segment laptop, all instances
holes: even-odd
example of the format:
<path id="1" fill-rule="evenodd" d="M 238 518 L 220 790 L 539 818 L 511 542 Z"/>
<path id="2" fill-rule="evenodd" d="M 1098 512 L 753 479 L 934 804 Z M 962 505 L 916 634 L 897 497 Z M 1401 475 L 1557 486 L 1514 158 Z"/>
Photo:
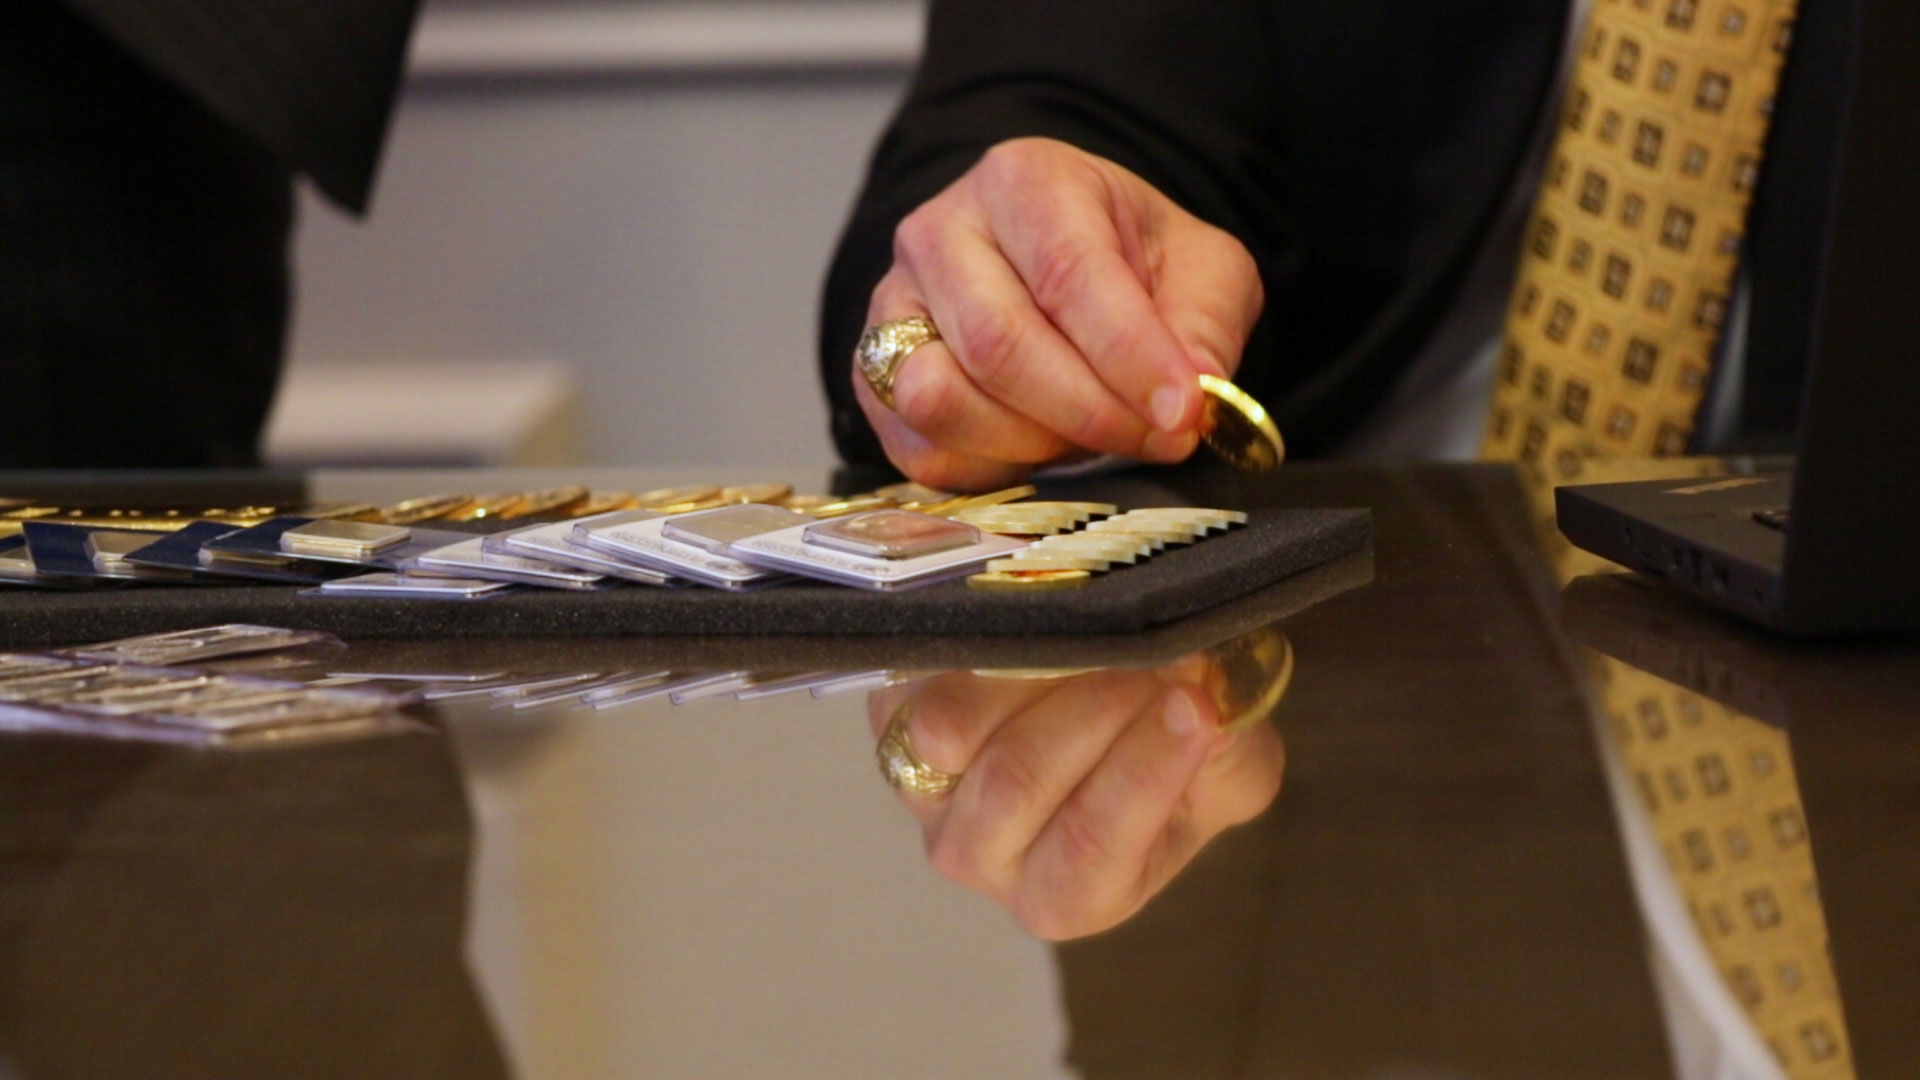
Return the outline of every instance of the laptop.
<path id="1" fill-rule="evenodd" d="M 1828 0 L 1802 5 L 1747 243 L 1754 311 L 1749 327 L 1748 375 L 1776 378 L 1802 369 L 1797 454 L 1790 470 L 1714 479 L 1565 486 L 1555 490 L 1559 528 L 1575 545 L 1787 634 L 1806 636 L 1920 629 L 1920 77 L 1920 4 L 1910 0 Z"/>

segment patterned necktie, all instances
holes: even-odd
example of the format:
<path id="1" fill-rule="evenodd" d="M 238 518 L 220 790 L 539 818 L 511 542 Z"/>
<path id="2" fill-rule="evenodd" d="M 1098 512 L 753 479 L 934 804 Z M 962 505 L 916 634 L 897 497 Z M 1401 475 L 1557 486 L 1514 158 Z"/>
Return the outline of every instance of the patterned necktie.
<path id="1" fill-rule="evenodd" d="M 1553 526 L 1552 483 L 1609 478 L 1605 458 L 1682 455 L 1695 428 L 1730 301 L 1746 216 L 1793 23 L 1795 0 L 1595 0 L 1569 84 L 1564 113 L 1522 255 L 1481 456 L 1519 462 L 1539 530 L 1560 581 L 1612 567 L 1567 545 Z M 1629 767 L 1709 956 L 1771 1050 L 1794 1080 L 1853 1076 L 1786 733 L 1596 653 L 1590 659 L 1600 707 Z M 1675 462 L 1676 474 L 1713 474 L 1716 462 Z"/>
<path id="2" fill-rule="evenodd" d="M 1762 146 L 1791 31 L 1794 0 L 1596 0 L 1570 83 L 1564 115 L 1526 240 L 1482 456 L 1556 466 L 1581 455 L 1684 453 L 1708 384 L 1713 354 L 1726 318 L 1747 208 L 1758 177 Z"/>

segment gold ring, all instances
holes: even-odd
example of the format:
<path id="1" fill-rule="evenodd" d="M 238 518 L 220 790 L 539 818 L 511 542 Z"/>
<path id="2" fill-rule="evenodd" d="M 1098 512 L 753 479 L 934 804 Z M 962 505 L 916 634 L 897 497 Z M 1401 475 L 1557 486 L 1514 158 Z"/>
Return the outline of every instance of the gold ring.
<path id="1" fill-rule="evenodd" d="M 882 321 L 868 329 L 859 340 L 854 353 L 855 365 L 882 404 L 891 410 L 894 406 L 893 387 L 899 368 L 915 349 L 929 342 L 939 340 L 940 334 L 932 321 L 923 315 Z"/>
<path id="2" fill-rule="evenodd" d="M 912 746 L 908 735 L 907 724 L 911 701 L 903 703 L 894 711 L 876 747 L 876 754 L 882 776 L 896 790 L 927 795 L 948 793 L 958 782 L 961 776 L 936 770 L 922 760 Z"/>

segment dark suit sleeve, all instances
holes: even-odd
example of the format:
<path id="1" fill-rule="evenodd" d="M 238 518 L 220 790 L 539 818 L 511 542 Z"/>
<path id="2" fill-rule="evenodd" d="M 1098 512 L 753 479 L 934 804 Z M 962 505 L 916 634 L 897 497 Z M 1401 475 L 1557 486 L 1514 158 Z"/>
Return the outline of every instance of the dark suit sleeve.
<path id="1" fill-rule="evenodd" d="M 1450 298 L 1449 287 L 1511 183 L 1553 71 L 1564 4 L 1559 0 L 1473 0 L 1454 5 L 1408 5 L 1392 0 L 1345 0 L 1341 3 L 1222 0 L 1199 7 L 1182 0 L 1081 0 L 1041 5 L 1012 0 L 932 0 L 926 56 L 906 100 L 882 139 L 826 284 L 820 352 L 837 447 L 851 461 L 883 459 L 850 391 L 847 358 L 864 322 L 867 297 L 890 263 L 892 229 L 910 210 L 965 172 L 989 146 L 1011 137 L 1037 135 L 1060 139 L 1126 166 L 1202 218 L 1236 235 L 1255 255 L 1269 304 L 1237 380 L 1269 400 L 1295 449 L 1321 450 L 1369 409 Z"/>

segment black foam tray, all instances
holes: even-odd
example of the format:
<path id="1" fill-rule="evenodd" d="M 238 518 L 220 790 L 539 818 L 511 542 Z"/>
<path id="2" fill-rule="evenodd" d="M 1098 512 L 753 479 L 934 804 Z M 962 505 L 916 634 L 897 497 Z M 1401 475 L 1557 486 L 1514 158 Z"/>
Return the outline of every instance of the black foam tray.
<path id="1" fill-rule="evenodd" d="M 78 592 L 0 590 L 0 644 L 14 647 L 79 643 L 229 621 L 327 630 L 351 639 L 390 639 L 626 635 L 1081 635 L 1132 633 L 1212 608 L 1293 574 L 1369 545 L 1372 517 L 1365 509 L 1264 509 L 1252 511 L 1248 525 L 1097 578 L 1078 590 L 1029 594 L 980 593 L 957 582 L 890 594 L 806 582 L 742 594 L 705 589 L 664 590 L 637 586 L 598 592 L 527 590 L 476 601 L 448 601 L 307 597 L 291 586 L 124 587 Z"/>

